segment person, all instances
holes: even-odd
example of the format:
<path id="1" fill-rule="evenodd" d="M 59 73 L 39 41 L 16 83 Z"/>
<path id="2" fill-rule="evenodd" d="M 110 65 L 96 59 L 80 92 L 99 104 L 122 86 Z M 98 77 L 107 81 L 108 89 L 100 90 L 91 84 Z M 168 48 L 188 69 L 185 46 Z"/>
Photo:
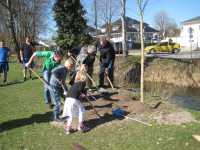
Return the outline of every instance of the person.
<path id="1" fill-rule="evenodd" d="M 66 77 L 68 72 L 72 70 L 74 67 L 75 66 L 73 60 L 69 59 L 65 62 L 65 65 L 60 65 L 52 70 L 52 75 L 50 79 L 49 90 L 52 98 L 54 102 L 54 113 L 55 122 L 62 123 L 66 122 L 60 118 L 59 117 L 60 112 L 59 111 L 61 103 L 60 97 L 65 98 L 64 94 L 63 96 L 64 90 L 63 88 L 65 88 L 66 91 L 68 91 L 68 89 L 65 82 Z"/>
<path id="2" fill-rule="evenodd" d="M 45 82 L 49 85 L 49 83 L 51 75 L 51 70 L 55 68 L 60 65 L 64 55 L 62 51 L 60 50 L 58 50 L 54 52 L 50 51 L 38 51 L 33 54 L 30 59 L 25 65 L 28 69 L 28 67 L 31 63 L 33 59 L 37 56 L 38 57 L 45 57 L 45 60 L 43 64 L 43 78 Z M 50 94 L 48 87 L 44 84 L 44 91 L 45 99 L 45 103 L 48 109 L 52 109 L 51 103 L 51 99 Z"/>
<path id="3" fill-rule="evenodd" d="M 71 127 L 72 125 L 73 119 L 77 114 L 79 117 L 79 122 L 78 131 L 86 131 L 88 130 L 83 124 L 85 109 L 79 100 L 78 100 L 80 93 L 85 93 L 83 94 L 87 95 L 87 91 L 83 88 L 86 86 L 87 78 L 85 71 L 78 71 L 75 80 L 75 82 L 71 87 L 66 96 L 66 97 L 63 110 L 63 117 L 65 117 L 69 116 L 67 123 L 67 125 L 66 134 L 70 134 L 72 131 Z"/>
<path id="4" fill-rule="evenodd" d="M 23 63 L 24 68 L 23 69 L 23 82 L 27 80 L 26 79 L 27 67 L 25 65 L 30 59 L 33 53 L 34 50 L 35 52 L 36 48 L 34 44 L 35 43 L 30 42 L 30 38 L 28 37 L 26 37 L 25 40 L 26 41 L 21 44 L 20 53 L 21 60 Z M 29 77 L 32 81 L 32 75 L 31 77 L 32 72 L 33 71 L 29 70 L 29 75 L 30 75 Z M 34 62 L 31 63 L 31 68 L 33 68 L 34 64 Z"/>
<path id="5" fill-rule="evenodd" d="M 4 79 L 3 84 L 7 84 L 7 80 L 6 82 L 7 78 L 8 64 L 8 58 L 12 55 L 14 51 L 8 48 L 9 47 L 3 47 L 5 46 L 5 42 L 6 41 L 2 40 L 0 42 L 0 74 L 3 73 L 4 70 Z M 9 51 L 9 55 L 7 54 Z"/>
<path id="6" fill-rule="evenodd" d="M 80 70 L 75 70 L 71 71 L 70 76 L 72 76 L 73 74 L 73 76 L 70 81 L 69 84 L 72 86 L 74 83 L 76 75 L 78 71 L 83 71 L 87 72 L 88 70 L 88 66 L 84 64 L 80 66 L 79 69 Z M 82 98 L 82 94 L 80 94 L 79 99 L 81 102 L 82 104 L 84 102 Z"/>
<path id="7" fill-rule="evenodd" d="M 96 47 L 95 49 L 94 45 L 89 45 L 88 47 L 76 46 L 71 49 L 68 53 L 68 56 L 72 56 L 72 53 L 78 53 L 78 55 L 76 59 L 76 60 L 78 63 L 76 65 L 75 70 L 78 70 L 80 66 L 79 65 L 85 64 L 89 67 L 88 68 L 87 74 L 92 78 L 93 68 L 93 64 L 95 60 L 96 52 Z M 93 92 L 91 88 L 92 88 L 92 82 L 89 78 L 88 80 L 88 88 L 90 92 Z"/>
<path id="8" fill-rule="evenodd" d="M 100 62 L 99 79 L 99 83 L 98 88 L 103 87 L 104 81 L 104 73 L 106 68 L 108 68 L 108 76 L 112 84 L 113 84 L 113 75 L 114 67 L 115 55 L 115 51 L 112 44 L 108 41 L 107 41 L 105 37 L 102 37 L 94 43 L 94 45 L 97 49 L 97 46 L 99 51 L 100 51 Z"/>

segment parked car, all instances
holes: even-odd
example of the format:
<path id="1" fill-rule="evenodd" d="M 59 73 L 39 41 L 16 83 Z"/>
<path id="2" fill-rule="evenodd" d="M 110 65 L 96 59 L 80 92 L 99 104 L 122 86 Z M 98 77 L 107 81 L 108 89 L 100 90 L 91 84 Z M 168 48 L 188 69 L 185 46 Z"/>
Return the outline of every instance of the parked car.
<path id="1" fill-rule="evenodd" d="M 115 53 L 118 54 L 120 53 L 121 55 L 123 53 L 122 48 L 122 43 L 121 42 L 118 42 L 114 43 L 114 45 Z"/>
<path id="2" fill-rule="evenodd" d="M 172 42 L 161 42 L 157 43 L 157 44 L 153 46 L 149 46 L 145 48 L 145 52 L 148 53 L 155 54 L 153 53 L 160 52 L 165 52 L 178 53 L 180 50 L 180 44 L 179 44 Z"/>

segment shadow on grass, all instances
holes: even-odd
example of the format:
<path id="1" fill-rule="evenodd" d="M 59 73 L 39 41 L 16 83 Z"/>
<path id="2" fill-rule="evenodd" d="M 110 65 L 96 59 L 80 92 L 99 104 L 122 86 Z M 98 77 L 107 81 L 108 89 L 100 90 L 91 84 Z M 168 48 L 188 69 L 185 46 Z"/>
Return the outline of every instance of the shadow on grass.
<path id="1" fill-rule="evenodd" d="M 0 132 L 2 132 L 8 130 L 12 130 L 12 129 L 24 126 L 30 125 L 36 123 L 40 123 L 49 122 L 52 115 L 52 112 L 47 112 L 44 114 L 35 114 L 33 115 L 29 118 L 24 118 L 20 119 L 12 120 L 5 122 L 1 123 L 0 126 Z"/>

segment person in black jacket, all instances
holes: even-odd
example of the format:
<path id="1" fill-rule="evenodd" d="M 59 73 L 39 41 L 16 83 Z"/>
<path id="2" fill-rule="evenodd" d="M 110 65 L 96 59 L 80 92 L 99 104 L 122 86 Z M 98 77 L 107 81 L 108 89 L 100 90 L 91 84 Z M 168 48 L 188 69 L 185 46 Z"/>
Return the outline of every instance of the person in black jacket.
<path id="1" fill-rule="evenodd" d="M 107 67 L 108 69 L 108 76 L 112 84 L 113 84 L 113 73 L 114 67 L 115 55 L 115 51 L 112 44 L 108 41 L 107 41 L 105 37 L 102 37 L 94 43 L 94 45 L 97 49 L 97 46 L 100 53 L 100 67 L 99 74 L 100 80 L 99 78 L 99 83 L 98 88 L 103 87 L 104 81 L 104 72 Z"/>
<path id="2" fill-rule="evenodd" d="M 75 70 L 79 70 L 79 67 L 84 64 L 88 66 L 88 70 L 87 73 L 92 79 L 93 68 L 93 64 L 95 60 L 96 52 L 96 47 L 95 49 L 94 45 L 89 45 L 88 47 L 78 46 L 73 47 L 68 53 L 68 56 L 70 56 L 73 54 L 71 53 L 76 54 L 78 53 L 78 55 L 76 59 L 76 60 L 79 64 L 80 65 L 76 64 L 75 69 Z M 92 84 L 92 82 L 89 78 L 88 80 L 88 88 L 90 92 L 94 92 L 91 90 Z"/>

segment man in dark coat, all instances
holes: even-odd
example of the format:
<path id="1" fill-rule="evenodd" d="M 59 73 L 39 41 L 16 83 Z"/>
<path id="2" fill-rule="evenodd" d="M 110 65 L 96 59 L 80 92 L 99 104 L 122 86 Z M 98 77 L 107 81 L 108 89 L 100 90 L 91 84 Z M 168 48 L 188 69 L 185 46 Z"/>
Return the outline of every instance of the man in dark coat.
<path id="1" fill-rule="evenodd" d="M 99 78 L 100 76 L 99 82 L 99 86 L 97 87 L 102 87 L 104 83 L 104 72 L 107 67 L 108 69 L 108 76 L 112 84 L 113 84 L 113 73 L 114 67 L 115 55 L 115 51 L 112 44 L 108 41 L 107 41 L 105 37 L 102 37 L 94 43 L 94 45 L 97 49 L 97 46 L 100 53 L 100 63 Z"/>

